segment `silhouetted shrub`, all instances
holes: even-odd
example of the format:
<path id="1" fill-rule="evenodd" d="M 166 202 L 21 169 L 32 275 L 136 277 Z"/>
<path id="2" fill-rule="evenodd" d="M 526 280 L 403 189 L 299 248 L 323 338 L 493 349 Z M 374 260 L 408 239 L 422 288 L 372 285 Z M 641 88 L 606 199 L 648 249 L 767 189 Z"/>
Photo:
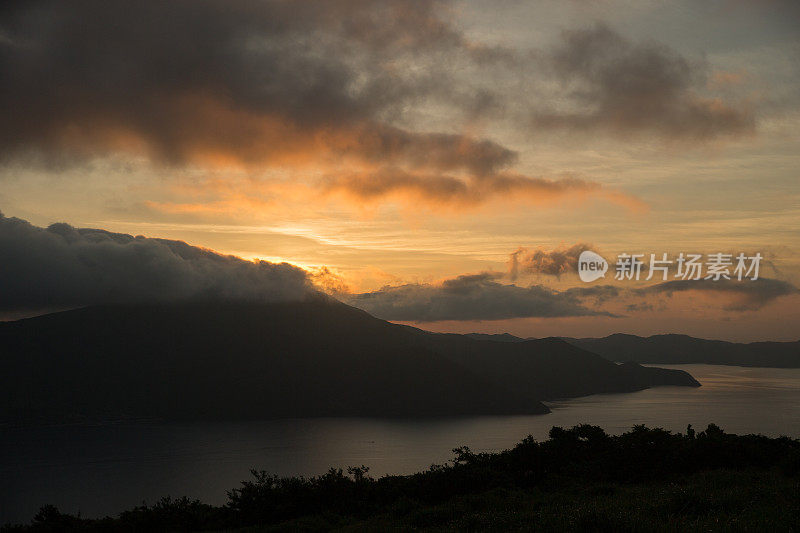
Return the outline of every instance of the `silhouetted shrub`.
<path id="1" fill-rule="evenodd" d="M 754 502 L 774 510 L 775 522 L 788 529 L 800 515 L 791 494 L 799 494 L 800 442 L 794 439 L 731 435 L 712 423 L 703 432 L 681 435 L 640 425 L 619 436 L 609 436 L 600 427 L 584 424 L 568 429 L 552 427 L 549 441 L 536 442 L 530 435 L 511 449 L 497 453 L 475 453 L 465 446 L 453 449 L 453 461 L 410 476 L 369 477 L 367 466 L 333 469 L 317 477 L 280 477 L 264 471 L 251 470 L 252 478 L 229 492 L 226 506 L 214 507 L 195 500 L 165 498 L 150 506 L 135 507 L 113 519 L 89 520 L 60 513 L 54 506 L 43 506 L 28 526 L 5 527 L 4 531 L 127 531 L 224 529 L 251 526 L 270 526 L 309 529 L 329 529 L 362 520 L 382 520 L 373 529 L 384 529 L 385 522 L 419 528 L 493 529 L 499 521 L 512 527 L 524 527 L 523 517 L 557 528 L 618 531 L 651 527 L 656 519 L 673 524 L 745 514 Z M 783 509 L 769 498 L 741 492 L 771 490 L 776 484 L 761 486 L 765 475 L 778 476 L 779 483 L 789 487 Z M 730 476 L 712 484 L 705 476 L 711 471 Z M 525 504 L 536 493 L 541 509 Z M 639 507 L 627 508 L 629 498 L 639 498 Z M 646 498 L 637 486 L 652 491 Z M 705 483 L 703 491 L 696 490 L 696 483 Z M 507 502 L 517 502 L 514 512 Z"/>

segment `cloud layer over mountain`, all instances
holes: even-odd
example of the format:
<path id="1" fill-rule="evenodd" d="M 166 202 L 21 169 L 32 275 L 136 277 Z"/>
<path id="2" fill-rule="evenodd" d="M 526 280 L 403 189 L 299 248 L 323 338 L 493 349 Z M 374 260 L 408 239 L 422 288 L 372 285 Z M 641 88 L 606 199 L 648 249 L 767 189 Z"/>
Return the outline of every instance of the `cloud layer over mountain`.
<path id="1" fill-rule="evenodd" d="M 42 229 L 18 218 L 0 216 L 0 309 L 0 313 L 29 313 L 111 303 L 199 301 L 295 301 L 320 292 L 329 292 L 341 300 L 387 320 L 422 322 L 601 316 L 618 317 L 624 313 L 652 310 L 657 299 L 677 293 L 711 294 L 724 297 L 720 304 L 728 311 L 757 310 L 780 297 L 799 293 L 790 282 L 768 278 L 740 281 L 669 281 L 638 288 L 621 285 L 580 285 L 559 290 L 540 284 L 516 285 L 516 271 L 551 274 L 566 273 L 583 244 L 551 250 L 518 251 L 512 254 L 511 271 L 459 275 L 436 283 L 409 283 L 361 293 L 351 293 L 325 268 L 312 273 L 290 264 L 246 260 L 190 245 L 184 242 L 109 232 L 101 229 L 76 228 L 61 222 Z M 320 272 L 334 277 L 327 280 Z"/>
<path id="2" fill-rule="evenodd" d="M 303 269 L 285 263 L 251 262 L 235 257 L 222 255 L 178 241 L 133 236 L 96 229 L 83 229 L 60 223 L 42 229 L 20 219 L 0 215 L 0 307 L 0 312 L 32 311 L 78 307 L 92 304 L 191 300 L 196 299 L 275 301 L 280 300 L 299 300 L 309 293 L 311 286 Z"/>
<path id="3" fill-rule="evenodd" d="M 446 280 L 439 284 L 409 284 L 384 288 L 372 292 L 343 296 L 346 302 L 366 310 L 376 316 L 389 320 L 427 322 L 450 320 L 495 320 L 526 317 L 557 317 L 603 315 L 612 317 L 610 313 L 590 309 L 582 305 L 579 299 L 569 292 L 561 292 L 539 285 L 527 287 L 505 284 L 498 281 L 502 274 L 483 273 L 472 275 L 464 275 Z"/>

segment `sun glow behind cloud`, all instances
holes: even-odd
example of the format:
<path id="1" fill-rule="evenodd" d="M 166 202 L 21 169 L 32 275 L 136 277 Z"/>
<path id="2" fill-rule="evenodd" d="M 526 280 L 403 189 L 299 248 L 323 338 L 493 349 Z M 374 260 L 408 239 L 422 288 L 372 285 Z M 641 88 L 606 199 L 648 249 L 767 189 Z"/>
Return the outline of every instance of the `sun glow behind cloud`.
<path id="1" fill-rule="evenodd" d="M 769 275 L 796 286 L 800 283 L 800 190 L 796 176 L 800 118 L 796 53 L 800 47 L 793 5 L 752 6 L 723 2 L 724 8 L 686 3 L 673 7 L 611 3 L 512 4 L 428 2 L 261 2 L 139 4 L 125 11 L 109 3 L 85 1 L 71 5 L 43 2 L 39 12 L 20 7 L 3 20 L 0 58 L 10 79 L 0 103 L 6 120 L 0 130 L 0 209 L 44 226 L 54 222 L 176 239 L 247 258 L 289 262 L 326 278 L 331 289 L 365 294 L 407 284 L 418 294 L 439 298 L 435 290 L 460 277 L 506 270 L 509 254 L 521 248 L 551 250 L 587 242 L 607 253 L 748 250 L 770 252 L 778 269 Z M 662 297 L 686 312 L 663 317 L 677 331 L 702 315 L 710 331 L 756 334 L 772 315 L 778 325 L 768 330 L 788 335 L 797 322 L 779 298 L 753 311 L 725 309 L 732 295 L 697 291 Z M 619 303 L 608 312 L 628 317 L 509 318 L 521 332 L 527 319 L 532 330 L 561 334 L 560 327 L 654 328 L 659 308 Z M 575 287 L 575 280 L 540 278 L 502 281 L 559 292 Z M 749 39 L 731 38 L 744 23 Z M 484 284 L 483 291 L 515 291 Z M 743 326 L 744 315 L 754 317 L 753 327 Z"/>

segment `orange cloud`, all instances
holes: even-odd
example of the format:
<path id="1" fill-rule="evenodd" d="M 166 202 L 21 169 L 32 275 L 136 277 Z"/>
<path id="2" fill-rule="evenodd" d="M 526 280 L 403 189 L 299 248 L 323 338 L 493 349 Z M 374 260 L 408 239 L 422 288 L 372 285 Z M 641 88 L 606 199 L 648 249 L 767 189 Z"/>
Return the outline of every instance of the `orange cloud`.
<path id="1" fill-rule="evenodd" d="M 642 203 L 583 179 L 527 176 L 515 169 L 519 153 L 495 141 L 467 133 L 432 132 L 397 121 L 406 108 L 429 104 L 453 107 L 466 123 L 488 117 L 502 95 L 455 82 L 457 73 L 442 62 L 459 59 L 477 67 L 514 62 L 516 52 L 472 42 L 442 16 L 439 1 L 410 1 L 386 4 L 356 1 L 351 3 L 265 3 L 141 4 L 124 9 L 109 3 L 91 2 L 68 8 L 54 1 L 34 9 L 20 6 L 7 31 L 30 47 L 5 47 L 10 82 L 0 101 L 7 127 L 0 127 L 0 160 L 34 152 L 46 158 L 83 161 L 118 153 L 151 163 L 174 178 L 184 172 L 239 173 L 253 179 L 281 171 L 307 189 L 318 188 L 321 195 L 339 194 L 362 205 L 390 199 L 410 204 L 474 206 L 499 197 L 541 203 L 555 198 L 597 196 L 636 209 Z M 234 187 L 247 186 L 215 198 L 182 198 L 151 205 L 173 211 L 193 213 L 268 202 L 274 191 L 262 195 L 262 185 L 233 178 Z M 290 184 L 268 185 L 284 195 Z"/>
<path id="2" fill-rule="evenodd" d="M 711 73 L 708 82 L 708 88 L 714 90 L 721 89 L 742 84 L 748 76 L 744 71 L 733 72 L 731 71 L 716 70 Z"/>
<path id="3" fill-rule="evenodd" d="M 162 212 L 189 214 L 195 213 L 226 214 L 258 213 L 268 208 L 272 212 L 282 209 L 319 208 L 333 201 L 358 210 L 383 202 L 394 202 L 411 211 L 423 208 L 434 208 L 458 211 L 471 210 L 502 200 L 503 208 L 508 208 L 511 202 L 540 205 L 550 205 L 563 201 L 583 201 L 593 198 L 601 199 L 635 213 L 645 212 L 649 207 L 638 198 L 607 188 L 595 182 L 572 177 L 552 179 L 507 172 L 483 175 L 437 173 L 392 167 L 370 169 L 369 165 L 353 165 L 352 168 L 340 167 L 323 174 L 317 171 L 305 173 L 300 169 L 283 169 L 289 177 L 256 179 L 245 175 L 179 182 L 172 189 L 174 200 L 148 201 L 147 206 Z"/>
<path id="4" fill-rule="evenodd" d="M 633 210 L 643 210 L 641 202 L 622 193 L 606 190 L 596 183 L 572 177 L 557 179 L 527 176 L 507 169 L 517 160 L 517 153 L 494 142 L 465 135 L 415 132 L 368 121 L 332 126 L 301 126 L 277 114 L 262 114 L 237 109 L 232 104 L 207 95 L 185 95 L 179 98 L 159 98 L 162 114 L 169 117 L 156 133 L 129 121 L 124 129 L 118 125 L 124 122 L 99 115 L 86 115 L 81 129 L 71 126 L 59 134 L 58 142 L 75 152 L 125 151 L 168 166 L 181 165 L 217 172 L 241 173 L 246 178 L 242 181 L 216 179 L 203 185 L 224 193 L 208 203 L 151 204 L 172 212 L 217 211 L 244 204 L 256 205 L 264 201 L 258 198 L 267 188 L 273 193 L 299 187 L 318 188 L 323 194 L 342 193 L 347 198 L 361 203 L 389 198 L 463 207 L 476 205 L 501 196 L 537 203 L 545 203 L 555 198 L 597 196 Z M 279 171 L 290 177 L 294 182 L 252 179 L 256 175 Z"/>
<path id="5" fill-rule="evenodd" d="M 575 178 L 550 179 L 509 172 L 503 172 L 484 175 L 460 177 L 452 175 L 415 173 L 393 168 L 387 168 L 369 173 L 338 174 L 324 181 L 324 187 L 330 191 L 342 193 L 346 196 L 359 201 L 381 198 L 405 199 L 414 202 L 422 201 L 431 204 L 466 208 L 485 203 L 499 197 L 520 200 L 530 203 L 544 204 L 563 198 L 575 198 L 598 197 L 637 212 L 646 211 L 646 204 L 633 197 L 617 191 L 604 189 L 599 183 Z"/>

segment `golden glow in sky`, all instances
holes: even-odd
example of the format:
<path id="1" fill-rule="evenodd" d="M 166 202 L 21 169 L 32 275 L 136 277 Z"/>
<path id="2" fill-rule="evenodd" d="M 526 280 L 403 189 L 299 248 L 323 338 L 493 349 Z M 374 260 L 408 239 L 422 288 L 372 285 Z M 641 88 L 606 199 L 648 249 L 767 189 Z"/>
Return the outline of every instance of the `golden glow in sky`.
<path id="1" fill-rule="evenodd" d="M 292 263 L 308 271 L 317 285 L 349 302 L 397 310 L 396 320 L 445 331 L 509 332 L 524 336 L 597 336 L 619 331 L 642 334 L 675 332 L 710 338 L 796 340 L 800 329 L 800 179 L 800 65 L 800 10 L 791 3 L 507 2 L 310 3 L 291 7 L 278 3 L 196 7 L 192 17 L 181 17 L 179 4 L 167 8 L 145 5 L 125 14 L 106 4 L 86 4 L 94 13 L 79 27 L 54 4 L 50 13 L 13 18 L 0 34 L 1 59 L 11 75 L 2 104 L 6 124 L 0 133 L 0 210 L 43 227 L 55 222 L 176 240 L 249 259 Z M 618 293 L 585 294 L 575 272 L 515 271 L 514 254 L 562 252 L 581 243 L 611 259 L 621 253 L 763 253 L 765 283 L 746 289 L 631 292 L 636 286 L 608 280 Z M 444 290 L 474 295 L 471 304 L 486 309 L 506 305 L 508 313 L 480 315 L 414 315 L 415 310 L 435 305 Z M 198 43 L 195 35 L 210 28 L 208 42 Z"/>

